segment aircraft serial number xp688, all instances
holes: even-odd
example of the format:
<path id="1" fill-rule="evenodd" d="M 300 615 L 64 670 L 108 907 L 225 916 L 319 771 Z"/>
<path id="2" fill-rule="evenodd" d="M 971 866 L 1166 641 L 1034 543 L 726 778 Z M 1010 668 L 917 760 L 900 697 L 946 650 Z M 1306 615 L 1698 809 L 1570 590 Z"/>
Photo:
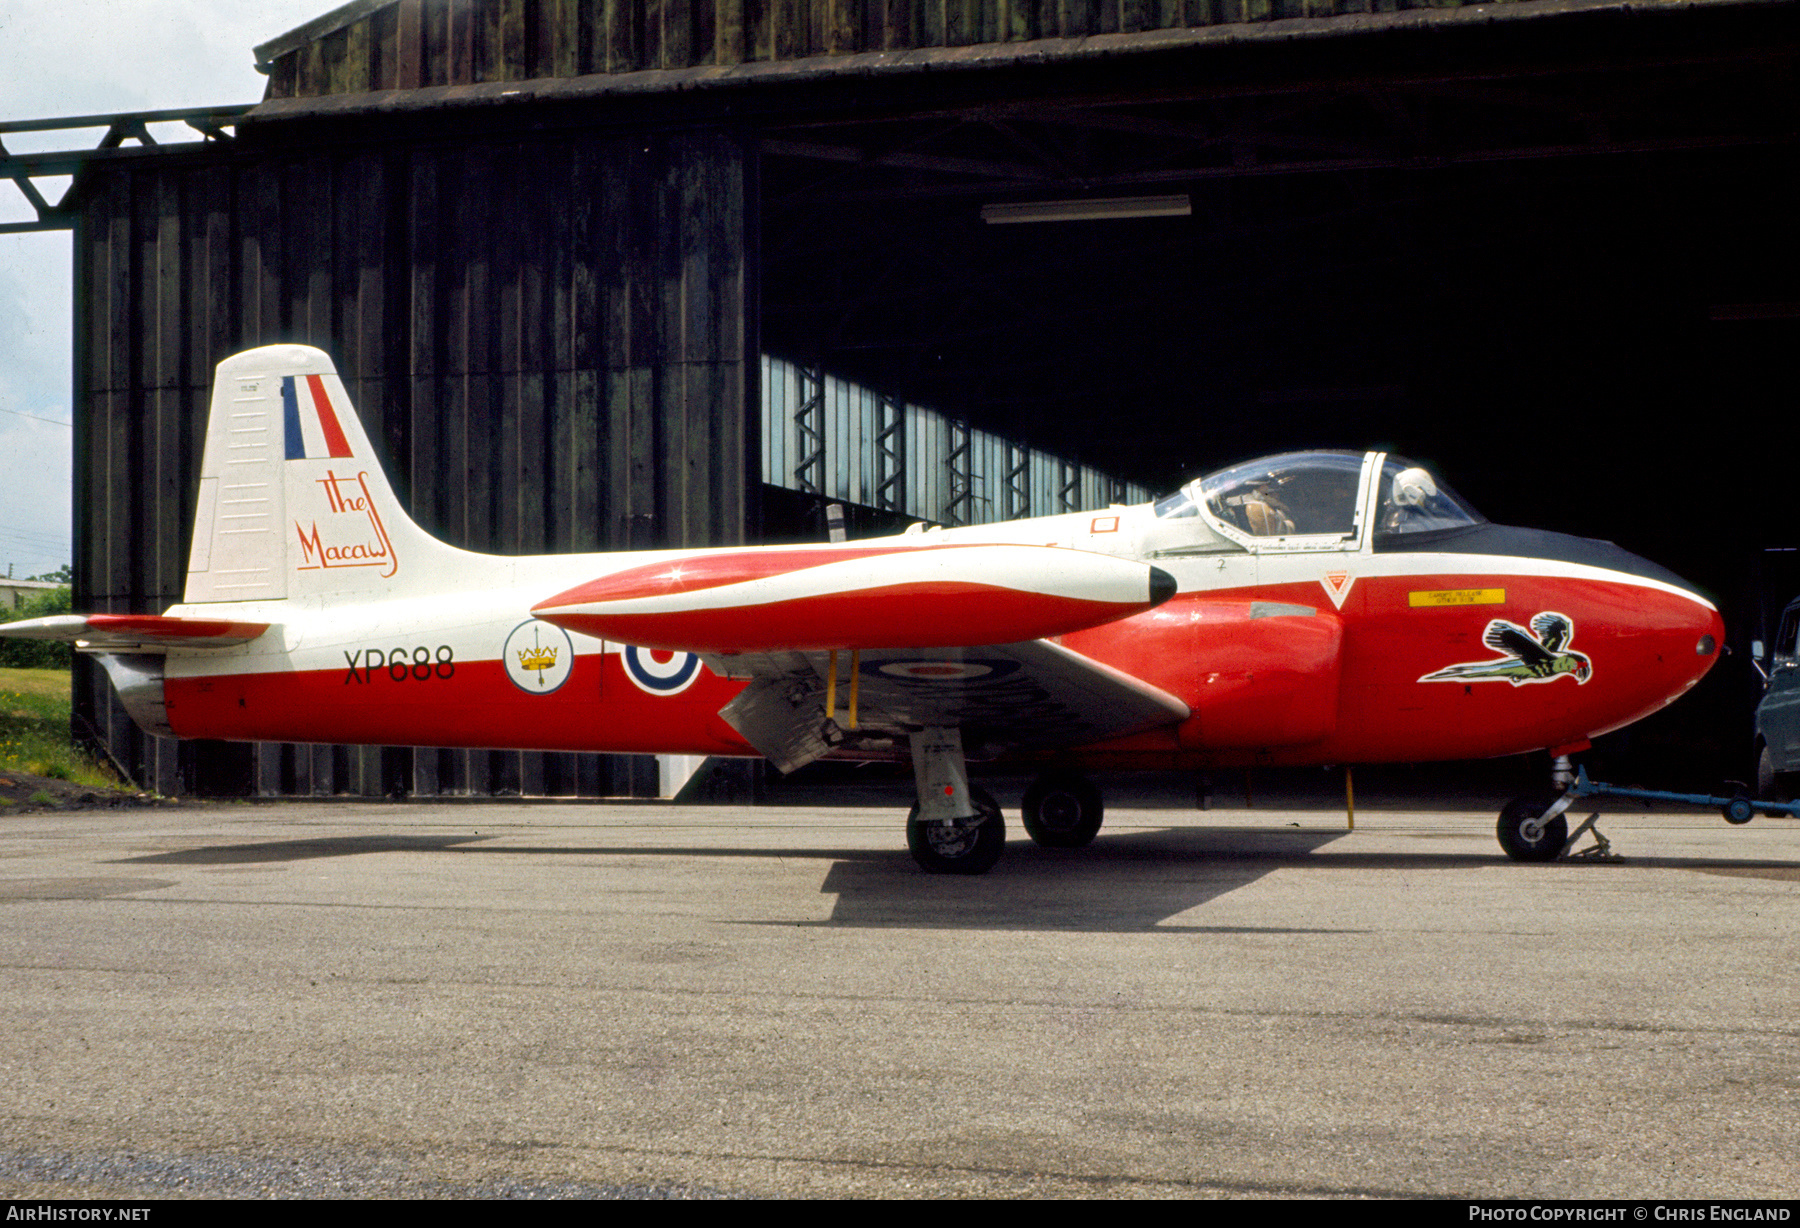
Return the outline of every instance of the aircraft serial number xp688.
<path id="1" fill-rule="evenodd" d="M 153 734 L 187 738 L 766 757 L 787 772 L 816 759 L 911 761 L 919 798 L 906 827 L 913 857 L 929 872 L 982 873 L 1002 854 L 1005 822 L 993 800 L 968 784 L 966 756 L 1041 765 L 1021 816 L 1033 840 L 1061 848 L 1087 845 L 1103 820 L 1090 770 L 1455 759 L 1570 749 L 1664 707 L 1696 684 L 1715 660 L 1723 629 L 1716 607 L 1675 575 L 1608 543 L 1489 523 L 1421 467 L 1388 453 L 1296 452 L 1221 469 L 1151 504 L 830 544 L 504 557 L 465 552 L 430 537 L 400 507 L 328 356 L 292 344 L 248 350 L 217 367 L 184 600 L 161 615 L 71 615 L 6 625 L 0 634 L 68 640 L 101 657 L 129 712 Z M 1561 833 L 1502 819 L 1502 845 L 1522 861 L 1557 856 Z"/>

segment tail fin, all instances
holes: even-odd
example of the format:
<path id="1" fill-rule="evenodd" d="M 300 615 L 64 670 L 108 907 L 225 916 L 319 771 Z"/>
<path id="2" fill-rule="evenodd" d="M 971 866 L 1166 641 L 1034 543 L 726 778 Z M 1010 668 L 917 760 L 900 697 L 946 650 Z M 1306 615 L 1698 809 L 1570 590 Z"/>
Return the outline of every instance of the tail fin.
<path id="1" fill-rule="evenodd" d="M 327 595 L 399 595 L 424 573 L 429 556 L 453 550 L 422 532 L 401 509 L 329 357 L 315 348 L 286 344 L 255 349 L 226 358 L 216 370 L 185 596 L 187 603 L 252 601 Z"/>

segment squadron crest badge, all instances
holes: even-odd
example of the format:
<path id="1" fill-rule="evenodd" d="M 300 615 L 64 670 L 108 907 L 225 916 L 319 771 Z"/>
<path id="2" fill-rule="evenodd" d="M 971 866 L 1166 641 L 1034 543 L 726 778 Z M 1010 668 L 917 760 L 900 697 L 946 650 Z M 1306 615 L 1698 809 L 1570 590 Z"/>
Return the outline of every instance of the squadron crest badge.
<path id="1" fill-rule="evenodd" d="M 1529 631 L 1507 620 L 1497 619 L 1490 621 L 1483 635 L 1483 643 L 1503 656 L 1483 661 L 1453 664 L 1421 677 L 1420 682 L 1505 681 L 1517 686 L 1571 676 L 1584 685 L 1592 675 L 1590 658 L 1569 648 L 1574 632 L 1572 620 L 1560 613 L 1545 610 L 1532 617 Z"/>
<path id="2" fill-rule="evenodd" d="M 569 677 L 574 663 L 574 649 L 567 632 L 552 624 L 534 619 L 521 624 L 508 636 L 502 651 L 503 662 L 508 676 L 519 689 L 535 695 L 548 694 L 558 689 Z"/>

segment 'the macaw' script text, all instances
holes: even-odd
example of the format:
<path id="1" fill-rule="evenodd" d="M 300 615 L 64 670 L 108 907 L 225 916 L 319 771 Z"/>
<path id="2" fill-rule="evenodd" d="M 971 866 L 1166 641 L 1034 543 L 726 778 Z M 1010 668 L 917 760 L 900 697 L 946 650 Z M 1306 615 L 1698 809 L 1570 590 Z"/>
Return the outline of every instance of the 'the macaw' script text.
<path id="1" fill-rule="evenodd" d="M 296 569 L 301 571 L 347 567 L 381 567 L 383 579 L 395 575 L 399 564 L 366 482 L 366 470 L 353 477 L 340 477 L 330 470 L 317 482 L 324 489 L 329 515 L 322 525 L 316 518 L 308 528 L 295 521 L 302 557 Z"/>

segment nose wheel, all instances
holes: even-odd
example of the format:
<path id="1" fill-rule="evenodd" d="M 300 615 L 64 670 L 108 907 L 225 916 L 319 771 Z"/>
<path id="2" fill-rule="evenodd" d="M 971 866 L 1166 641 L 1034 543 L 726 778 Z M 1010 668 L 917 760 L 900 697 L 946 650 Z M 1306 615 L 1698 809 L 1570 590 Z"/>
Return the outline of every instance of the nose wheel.
<path id="1" fill-rule="evenodd" d="M 1508 803 L 1501 811 L 1497 826 L 1497 838 L 1508 857 L 1519 862 L 1547 862 L 1555 860 L 1561 855 L 1568 842 L 1567 822 L 1560 812 L 1546 816 L 1554 807 L 1552 800 L 1542 798 L 1518 798 Z"/>

